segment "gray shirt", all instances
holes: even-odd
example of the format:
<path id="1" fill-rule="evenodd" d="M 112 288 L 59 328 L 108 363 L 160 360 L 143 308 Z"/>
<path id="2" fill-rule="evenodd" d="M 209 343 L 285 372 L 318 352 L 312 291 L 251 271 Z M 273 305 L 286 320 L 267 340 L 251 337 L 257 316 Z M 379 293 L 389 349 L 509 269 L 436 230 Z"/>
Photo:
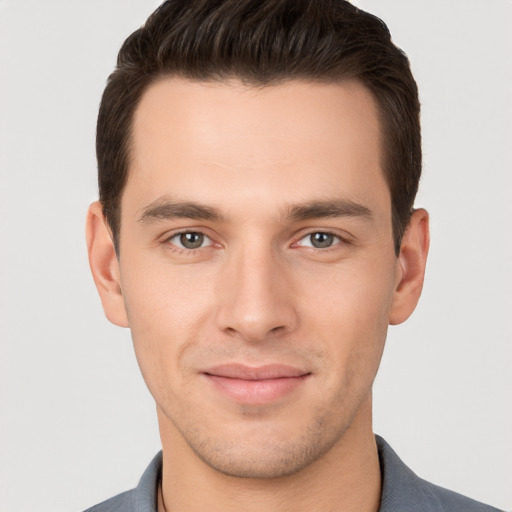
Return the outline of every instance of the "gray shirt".
<path id="1" fill-rule="evenodd" d="M 380 437 L 376 435 L 382 476 L 382 494 L 379 512 L 502 512 L 495 508 L 483 504 L 456 493 L 432 484 L 420 478 L 406 466 L 388 444 Z M 89 509 L 84 512 L 157 512 L 157 494 L 162 465 L 162 456 L 161 451 L 153 460 L 142 476 L 136 488 L 118 495 Z"/>

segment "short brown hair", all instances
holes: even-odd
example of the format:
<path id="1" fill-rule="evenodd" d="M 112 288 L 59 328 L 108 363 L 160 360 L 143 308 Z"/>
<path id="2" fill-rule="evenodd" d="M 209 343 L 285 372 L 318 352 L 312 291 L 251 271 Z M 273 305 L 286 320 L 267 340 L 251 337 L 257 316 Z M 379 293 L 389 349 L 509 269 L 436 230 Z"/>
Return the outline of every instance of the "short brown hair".
<path id="1" fill-rule="evenodd" d="M 395 250 L 398 255 L 402 236 L 408 224 L 421 173 L 421 144 L 418 91 L 406 55 L 392 43 L 388 27 L 379 19 L 342 0 L 167 0 L 151 15 L 143 26 L 128 37 L 119 52 L 115 71 L 109 77 L 101 102 L 98 119 L 96 144 L 98 165 L 99 194 L 105 216 L 112 230 L 117 251 L 119 238 L 121 196 L 128 175 L 132 122 L 135 110 L 145 90 L 158 78 L 165 76 L 177 76 L 201 81 L 237 78 L 247 84 L 262 86 L 292 80 L 332 82 L 350 78 L 358 80 L 372 92 L 378 105 L 383 145 L 383 170 L 391 193 L 393 232 Z"/>

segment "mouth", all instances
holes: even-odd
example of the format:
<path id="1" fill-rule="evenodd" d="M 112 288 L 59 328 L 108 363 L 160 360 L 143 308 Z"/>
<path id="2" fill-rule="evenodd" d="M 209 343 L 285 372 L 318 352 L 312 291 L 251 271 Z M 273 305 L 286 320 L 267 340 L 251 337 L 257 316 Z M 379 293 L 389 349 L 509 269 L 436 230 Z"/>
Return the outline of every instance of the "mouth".
<path id="1" fill-rule="evenodd" d="M 250 405 L 262 405 L 274 402 L 294 392 L 310 377 L 312 373 L 291 366 L 274 364 L 254 367 L 238 364 L 227 364 L 211 368 L 202 373 L 217 391 L 238 403 Z"/>

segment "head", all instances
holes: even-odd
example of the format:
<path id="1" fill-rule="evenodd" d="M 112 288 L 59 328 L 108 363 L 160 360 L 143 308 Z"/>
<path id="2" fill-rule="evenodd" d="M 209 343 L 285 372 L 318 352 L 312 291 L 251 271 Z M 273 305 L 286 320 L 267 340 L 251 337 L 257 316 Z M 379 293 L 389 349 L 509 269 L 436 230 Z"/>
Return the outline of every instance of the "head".
<path id="1" fill-rule="evenodd" d="M 139 364 L 157 406 L 163 445 L 181 453 L 182 461 L 199 461 L 227 475 L 264 478 L 293 474 L 334 453 L 345 453 L 352 439 L 371 434 L 371 387 L 380 361 L 388 325 L 402 322 L 412 313 L 421 292 L 428 243 L 427 212 L 411 210 L 420 172 L 420 158 L 417 91 L 405 57 L 392 43 L 384 23 L 344 2 L 331 0 L 246 2 L 242 1 L 167 1 L 125 43 L 103 97 L 98 124 L 100 202 L 91 206 L 88 221 L 88 246 L 92 270 L 108 318 L 117 325 L 130 327 Z"/>
<path id="2" fill-rule="evenodd" d="M 377 106 L 382 140 L 382 167 L 391 195 L 393 231 L 395 250 L 398 255 L 401 239 L 409 221 L 421 173 L 421 143 L 418 92 L 406 55 L 393 44 L 387 27 L 380 19 L 341 0 L 277 0 L 261 2 L 256 9 L 253 2 L 233 0 L 207 2 L 184 0 L 164 2 L 148 19 L 144 26 L 129 36 L 120 50 L 116 69 L 110 76 L 102 98 L 97 124 L 97 155 L 100 199 L 117 247 L 119 241 L 121 196 L 129 173 L 133 120 L 135 111 L 145 91 L 160 78 L 172 76 L 201 81 L 225 81 L 234 78 L 250 86 L 261 87 L 293 80 L 304 80 L 322 83 L 334 83 L 349 79 L 357 80 L 371 92 Z"/>

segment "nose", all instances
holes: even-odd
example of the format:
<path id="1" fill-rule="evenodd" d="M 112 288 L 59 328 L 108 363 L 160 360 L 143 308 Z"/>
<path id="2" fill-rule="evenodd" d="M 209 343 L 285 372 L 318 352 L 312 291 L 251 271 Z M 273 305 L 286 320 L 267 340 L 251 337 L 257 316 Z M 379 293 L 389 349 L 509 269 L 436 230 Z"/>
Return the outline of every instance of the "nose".
<path id="1" fill-rule="evenodd" d="M 284 265 L 269 250 L 241 250 L 230 258 L 222 277 L 220 287 L 217 317 L 218 326 L 223 332 L 243 339 L 249 342 L 258 342 L 293 331 L 297 325 L 298 320 L 293 301 L 293 290 Z"/>

